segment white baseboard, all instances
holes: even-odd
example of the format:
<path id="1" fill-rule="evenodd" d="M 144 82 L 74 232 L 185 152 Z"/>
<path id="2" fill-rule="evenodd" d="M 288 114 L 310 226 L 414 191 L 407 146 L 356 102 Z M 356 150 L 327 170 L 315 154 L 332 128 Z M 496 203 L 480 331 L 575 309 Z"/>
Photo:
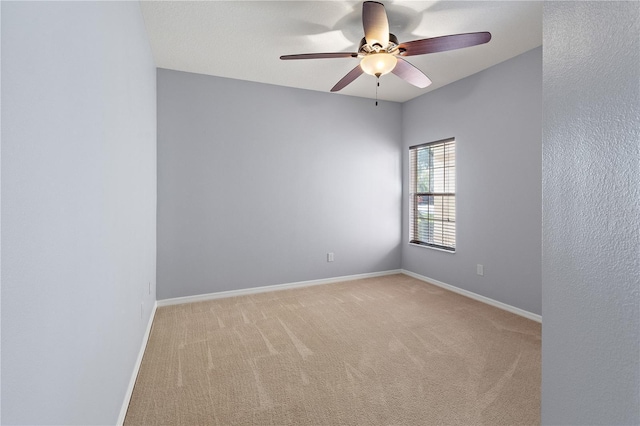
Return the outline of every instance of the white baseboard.
<path id="1" fill-rule="evenodd" d="M 141 346 L 127 390 L 123 402 L 117 423 L 118 426 L 122 426 L 124 422 L 132 394 L 143 357 L 150 335 L 151 330 L 158 304 L 156 301 L 153 306 L 152 310 L 142 342 Z"/>
<path id="2" fill-rule="evenodd" d="M 402 273 L 409 276 L 459 294 L 515 314 L 537 322 L 541 323 L 542 319 L 541 315 L 535 314 L 513 306 L 495 300 L 449 284 L 406 270 L 401 270 Z"/>
<path id="3" fill-rule="evenodd" d="M 180 297 L 160 300 L 156 303 L 158 307 L 197 302 L 245 295 L 304 287 L 325 284 L 369 278 L 403 273 L 401 269 L 378 272 L 359 274 L 339 277 L 281 284 L 258 287 L 236 290 L 225 291 L 192 296 Z"/>
<path id="4" fill-rule="evenodd" d="M 204 301 L 259 293 L 273 291 L 282 290 L 361 279 L 397 274 L 401 273 L 459 294 L 532 320 L 541 323 L 543 318 L 541 316 L 507 304 L 437 280 L 406 270 L 400 269 L 378 272 L 353 275 L 330 278 L 265 286 L 243 289 L 226 291 L 190 296 L 173 298 L 160 300 L 156 302 L 157 307 Z"/>

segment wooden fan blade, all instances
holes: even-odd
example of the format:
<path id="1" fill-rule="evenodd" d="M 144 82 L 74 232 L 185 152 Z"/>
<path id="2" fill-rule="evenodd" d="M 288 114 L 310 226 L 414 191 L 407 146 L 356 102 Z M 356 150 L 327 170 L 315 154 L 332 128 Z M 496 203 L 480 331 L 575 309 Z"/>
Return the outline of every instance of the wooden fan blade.
<path id="1" fill-rule="evenodd" d="M 397 58 L 397 63 L 392 72 L 394 74 L 411 84 L 417 87 L 422 88 L 429 86 L 432 82 L 424 73 L 414 66 L 401 58 Z"/>
<path id="2" fill-rule="evenodd" d="M 382 49 L 386 48 L 389 42 L 389 27 L 388 20 L 384 5 L 378 2 L 370 1 L 363 2 L 362 18 L 366 42 L 371 46 L 378 44 Z"/>
<path id="3" fill-rule="evenodd" d="M 335 53 L 316 53 L 300 54 L 286 55 L 280 56 L 281 60 L 308 59 L 313 59 L 336 58 L 346 58 L 350 57 L 355 58 L 359 55 L 357 53 L 345 52 L 337 52 Z"/>
<path id="4" fill-rule="evenodd" d="M 331 90 L 331 92 L 335 92 L 339 91 L 348 85 L 361 75 L 363 72 L 359 64 L 357 67 L 352 70 L 339 81 Z"/>
<path id="5" fill-rule="evenodd" d="M 491 40 L 491 34 L 488 32 L 477 32 L 475 33 L 470 33 L 444 36 L 418 40 L 402 43 L 398 46 L 402 56 L 409 56 L 427 54 L 451 50 L 473 46 L 486 43 Z"/>

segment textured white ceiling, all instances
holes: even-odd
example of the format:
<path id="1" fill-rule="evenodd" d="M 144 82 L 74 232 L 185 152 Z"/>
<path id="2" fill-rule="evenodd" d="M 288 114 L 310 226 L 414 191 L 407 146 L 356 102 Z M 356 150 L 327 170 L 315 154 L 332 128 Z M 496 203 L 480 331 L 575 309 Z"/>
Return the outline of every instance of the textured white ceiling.
<path id="1" fill-rule="evenodd" d="M 328 92 L 335 83 L 359 63 L 353 58 L 280 61 L 279 56 L 286 54 L 347 51 L 356 52 L 363 33 L 361 17 L 363 2 L 339 1 L 142 1 L 141 6 L 157 67 L 250 81 Z M 485 2 L 481 1 L 383 1 L 386 8 L 391 32 L 402 42 L 451 34 L 484 31 L 492 32 L 492 40 L 487 44 L 458 50 L 411 57 L 406 59 L 424 72 L 434 82 L 427 89 L 419 89 L 391 74 L 381 77 L 378 99 L 403 102 L 480 71 L 538 46 L 542 45 L 542 2 L 514 1 Z M 376 96 L 375 77 L 363 75 L 338 94 L 372 98 Z"/>

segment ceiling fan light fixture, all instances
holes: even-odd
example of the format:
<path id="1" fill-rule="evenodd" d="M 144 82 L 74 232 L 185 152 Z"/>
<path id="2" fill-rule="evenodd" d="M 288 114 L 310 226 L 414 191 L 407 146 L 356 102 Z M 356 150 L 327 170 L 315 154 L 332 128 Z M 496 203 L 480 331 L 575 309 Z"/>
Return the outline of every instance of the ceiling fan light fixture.
<path id="1" fill-rule="evenodd" d="M 484 44 L 491 40 L 491 34 L 487 32 L 480 32 L 456 34 L 409 41 L 400 43 L 395 35 L 389 32 L 389 22 L 384 5 L 379 1 L 364 1 L 362 11 L 362 20 L 364 32 L 364 36 L 361 40 L 357 52 L 310 53 L 306 54 L 284 55 L 279 58 L 283 60 L 298 59 L 353 58 L 361 58 L 360 63 L 335 84 L 331 92 L 340 91 L 364 73 L 378 77 L 392 72 L 398 77 L 412 85 L 421 89 L 429 86 L 432 82 L 424 73 L 403 58 L 406 57 L 447 51 Z"/>
<path id="2" fill-rule="evenodd" d="M 371 53 L 365 56 L 361 61 L 360 66 L 365 73 L 378 77 L 389 73 L 396 67 L 397 59 L 394 55 L 384 52 L 379 53 Z"/>

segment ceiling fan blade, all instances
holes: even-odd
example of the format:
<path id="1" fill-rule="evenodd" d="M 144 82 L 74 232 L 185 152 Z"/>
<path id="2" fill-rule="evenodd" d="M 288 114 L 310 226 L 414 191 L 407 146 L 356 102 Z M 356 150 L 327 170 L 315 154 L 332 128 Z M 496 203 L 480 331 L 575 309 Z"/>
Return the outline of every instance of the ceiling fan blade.
<path id="1" fill-rule="evenodd" d="M 346 58 L 350 57 L 353 58 L 357 58 L 358 54 L 350 52 L 337 52 L 335 53 L 316 53 L 300 54 L 286 55 L 280 56 L 281 60 L 308 59 L 313 59 L 336 58 Z"/>
<path id="2" fill-rule="evenodd" d="M 394 74 L 411 84 L 417 87 L 422 88 L 429 86 L 432 82 L 424 73 L 414 66 L 408 62 L 401 58 L 397 58 L 397 63 L 392 72 Z"/>
<path id="3" fill-rule="evenodd" d="M 366 42 L 371 46 L 378 44 L 382 49 L 386 48 L 389 42 L 389 27 L 388 20 L 384 5 L 380 3 L 372 1 L 367 1 L 363 3 L 362 18 Z"/>
<path id="4" fill-rule="evenodd" d="M 358 65 L 341 79 L 331 90 L 331 92 L 335 92 L 339 91 L 348 85 L 361 75 L 363 72 L 359 64 Z"/>
<path id="5" fill-rule="evenodd" d="M 402 56 L 409 56 L 427 54 L 451 50 L 473 46 L 486 43 L 491 40 L 491 34 L 488 32 L 477 32 L 471 33 L 443 36 L 400 43 L 399 47 Z"/>

